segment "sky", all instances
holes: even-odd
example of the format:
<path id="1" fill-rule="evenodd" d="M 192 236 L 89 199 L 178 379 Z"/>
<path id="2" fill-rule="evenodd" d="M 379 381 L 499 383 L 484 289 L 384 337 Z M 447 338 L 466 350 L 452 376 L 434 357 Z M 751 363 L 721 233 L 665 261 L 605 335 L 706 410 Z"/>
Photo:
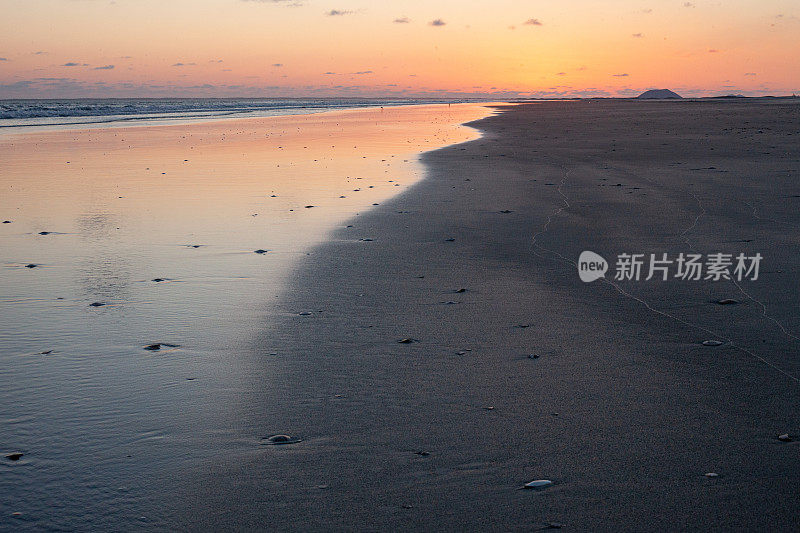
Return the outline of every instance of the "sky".
<path id="1" fill-rule="evenodd" d="M 151 97 L 373 97 L 498 97 L 630 96 L 652 88 L 669 88 L 685 96 L 800 94 L 800 2 L 793 0 L 498 0 L 487 1 L 427 0 L 368 1 L 364 0 L 0 0 L 0 98 Z"/>

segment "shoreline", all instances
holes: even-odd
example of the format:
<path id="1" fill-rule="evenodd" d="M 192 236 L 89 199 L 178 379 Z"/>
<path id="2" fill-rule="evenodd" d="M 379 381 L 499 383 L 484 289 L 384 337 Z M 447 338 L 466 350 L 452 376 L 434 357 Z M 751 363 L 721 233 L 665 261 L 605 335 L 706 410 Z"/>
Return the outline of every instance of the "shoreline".
<path id="1" fill-rule="evenodd" d="M 260 386 L 249 381 L 270 368 L 250 366 L 252 339 L 277 312 L 274 307 L 289 271 L 346 220 L 369 211 L 420 179 L 419 152 L 477 137 L 479 133 L 460 124 L 489 113 L 483 106 L 460 106 L 413 106 L 267 118 L 260 121 L 223 121 L 196 125 L 56 132 L 0 138 L 4 167 L 0 205 L 4 256 L 0 286 L 3 333 L 0 337 L 0 376 L 9 384 L 0 391 L 3 454 L 21 453 L 21 460 L 6 459 L 1 466 L 7 469 L 0 488 L 9 497 L 0 503 L 0 530 L 8 523 L 16 529 L 119 529 L 156 527 L 140 516 L 156 519 L 161 509 L 153 479 L 166 475 L 165 483 L 207 459 L 249 449 L 250 427 L 237 413 Z"/>
<path id="2" fill-rule="evenodd" d="M 700 102 L 561 102 L 518 105 L 478 122 L 483 138 L 426 153 L 427 178 L 338 231 L 294 272 L 292 290 L 281 299 L 282 314 L 263 334 L 253 366 L 269 369 L 253 378 L 260 388 L 242 406 L 252 427 L 252 449 L 207 463 L 183 480 L 180 501 L 194 516 L 172 509 L 166 521 L 194 528 L 255 529 L 266 523 L 291 529 L 475 529 L 530 530 L 556 524 L 575 530 L 758 529 L 767 515 L 772 526 L 791 526 L 798 510 L 797 447 L 776 439 L 782 433 L 798 434 L 799 368 L 793 275 L 800 267 L 793 231 L 800 220 L 793 198 L 800 193 L 792 102 Z M 742 286 L 704 281 L 583 283 L 564 259 L 575 261 L 582 250 L 594 250 L 608 259 L 622 252 L 761 252 L 768 260 L 760 280 Z M 260 438 L 278 432 L 302 438 L 300 443 L 277 447 L 260 445 Z M 532 479 L 551 479 L 555 485 L 543 491 L 518 490 Z M 700 344 L 713 334 L 725 342 L 712 348 Z M 721 298 L 736 298 L 740 305 L 718 306 Z"/>

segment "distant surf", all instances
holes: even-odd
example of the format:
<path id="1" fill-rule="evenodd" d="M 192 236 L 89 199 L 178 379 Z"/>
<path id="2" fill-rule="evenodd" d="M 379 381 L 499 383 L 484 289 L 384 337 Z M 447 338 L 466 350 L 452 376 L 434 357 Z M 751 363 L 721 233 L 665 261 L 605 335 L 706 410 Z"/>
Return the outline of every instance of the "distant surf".
<path id="1" fill-rule="evenodd" d="M 269 98 L 171 99 L 73 99 L 51 100 L 0 100 L 0 131 L 22 128 L 47 128 L 98 127 L 119 125 L 188 122 L 226 118 L 261 117 L 282 115 L 305 114 L 338 109 L 444 103 L 460 103 L 477 101 L 473 99 L 349 98 Z"/>

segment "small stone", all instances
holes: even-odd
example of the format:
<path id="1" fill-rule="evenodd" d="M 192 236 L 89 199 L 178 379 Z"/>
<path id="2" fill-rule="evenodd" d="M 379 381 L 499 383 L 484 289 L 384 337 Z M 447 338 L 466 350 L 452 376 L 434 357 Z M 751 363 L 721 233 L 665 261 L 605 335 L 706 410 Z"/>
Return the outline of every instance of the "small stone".
<path id="1" fill-rule="evenodd" d="M 466 353 L 466 351 L 459 351 L 458 350 L 457 355 L 465 355 Z"/>
<path id="2" fill-rule="evenodd" d="M 308 209 L 315 207 L 314 205 L 306 205 L 305 208 Z"/>
<path id="3" fill-rule="evenodd" d="M 150 281 L 152 281 L 158 283 L 166 281 L 164 278 L 155 278 Z"/>
<path id="4" fill-rule="evenodd" d="M 793 440 L 791 436 L 788 434 L 782 434 L 777 437 L 778 439 L 779 440 L 783 442 L 790 442 Z"/>
<path id="5" fill-rule="evenodd" d="M 48 350 L 40 352 L 41 355 L 48 355 L 54 352 L 52 351 L 54 350 Z"/>
<path id="6" fill-rule="evenodd" d="M 425 457 L 430 456 L 430 452 L 424 451 L 415 451 L 417 452 L 413 452 L 417 455 Z"/>
<path id="7" fill-rule="evenodd" d="M 10 460 L 13 461 L 17 461 L 22 458 L 24 454 L 23 453 L 15 452 L 16 453 L 11 453 L 6 455 L 5 457 Z"/>
<path id="8" fill-rule="evenodd" d="M 151 344 L 144 347 L 145 350 L 154 351 L 156 351 L 160 350 L 162 345 L 159 343 L 154 343 L 156 344 Z"/>
<path id="9" fill-rule="evenodd" d="M 32 263 L 30 264 L 25 265 L 25 268 L 29 268 L 30 269 L 35 268 L 39 265 L 33 264 Z"/>
<path id="10" fill-rule="evenodd" d="M 303 312 L 298 313 L 299 316 L 310 316 L 313 314 L 310 312 L 305 311 Z"/>
<path id="11" fill-rule="evenodd" d="M 495 409 L 495 407 L 493 406 L 486 406 L 482 408 L 485 410 L 490 411 L 491 411 Z"/>
<path id="12" fill-rule="evenodd" d="M 444 242 L 454 242 L 455 240 L 455 238 L 449 238 L 444 240 L 446 241 Z"/>
<path id="13" fill-rule="evenodd" d="M 541 356 L 538 354 L 529 354 L 528 357 L 530 359 L 537 359 Z"/>
<path id="14" fill-rule="evenodd" d="M 268 250 L 260 249 L 258 249 L 254 251 L 254 253 L 259 254 L 264 254 L 268 253 Z"/>
<path id="15" fill-rule="evenodd" d="M 292 437 L 288 435 L 284 434 L 276 434 L 262 439 L 264 444 L 271 445 L 283 445 L 296 443 L 301 441 L 301 439 Z"/>
<path id="16" fill-rule="evenodd" d="M 704 476 L 708 478 L 715 478 L 719 477 L 719 474 L 714 472 L 709 472 L 704 474 Z"/>
<path id="17" fill-rule="evenodd" d="M 716 301 L 717 304 L 722 305 L 734 305 L 740 303 L 736 300 L 732 299 L 721 299 Z"/>
<path id="18" fill-rule="evenodd" d="M 45 236 L 51 234 L 51 232 L 47 231 L 41 231 L 43 232 L 39 232 L 39 235 Z"/>
<path id="19" fill-rule="evenodd" d="M 500 213 L 507 214 L 514 212 L 510 210 L 505 209 L 507 210 L 501 210 Z"/>
<path id="20" fill-rule="evenodd" d="M 399 340 L 396 342 L 403 344 L 409 344 L 415 342 L 414 339 L 408 338 L 404 338 Z"/>
<path id="21" fill-rule="evenodd" d="M 106 305 L 105 303 L 101 302 L 94 302 L 88 305 L 91 307 L 101 307 Z"/>
<path id="22" fill-rule="evenodd" d="M 460 288 L 454 291 L 456 293 L 463 293 L 467 292 L 467 289 L 463 288 Z"/>
<path id="23" fill-rule="evenodd" d="M 702 342 L 702 345 L 705 346 L 710 347 L 714 347 L 722 345 L 723 343 L 722 341 L 714 340 L 707 340 Z"/>
<path id="24" fill-rule="evenodd" d="M 9 224 L 13 222 L 9 220 L 5 220 L 1 223 L 5 224 Z"/>
<path id="25" fill-rule="evenodd" d="M 553 485 L 553 482 L 550 480 L 542 479 L 540 480 L 535 480 L 525 484 L 523 488 L 530 489 L 542 489 Z"/>

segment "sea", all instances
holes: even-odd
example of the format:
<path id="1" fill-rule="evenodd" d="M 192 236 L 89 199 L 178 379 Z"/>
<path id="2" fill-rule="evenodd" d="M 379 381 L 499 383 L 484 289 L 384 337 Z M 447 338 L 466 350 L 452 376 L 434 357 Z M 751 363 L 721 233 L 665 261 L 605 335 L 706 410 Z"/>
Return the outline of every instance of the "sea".
<path id="1" fill-rule="evenodd" d="M 0 100 L 0 133 L 23 129 L 30 131 L 35 129 L 82 128 L 134 125 L 172 124 L 193 121 L 305 114 L 341 109 L 472 102 L 481 101 L 476 99 L 392 98 L 143 98 L 117 98 L 113 99 L 69 99 L 55 100 L 32 99 Z"/>

